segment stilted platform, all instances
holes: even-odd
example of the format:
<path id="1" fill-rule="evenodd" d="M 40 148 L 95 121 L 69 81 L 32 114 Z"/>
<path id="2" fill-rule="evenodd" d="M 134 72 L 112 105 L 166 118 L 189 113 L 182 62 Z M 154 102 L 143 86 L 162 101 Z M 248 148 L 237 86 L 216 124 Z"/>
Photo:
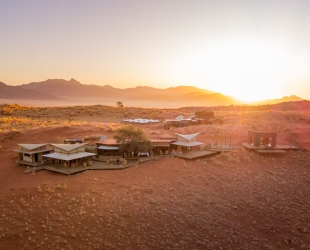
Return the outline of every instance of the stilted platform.
<path id="1" fill-rule="evenodd" d="M 20 165 L 30 166 L 33 167 L 37 167 L 41 166 L 49 164 L 48 163 L 48 161 L 36 162 L 30 162 L 22 160 L 19 160 L 16 162 Z"/>
<path id="2" fill-rule="evenodd" d="M 260 154 L 284 154 L 287 152 L 284 150 L 280 150 L 274 149 L 276 150 L 256 150 L 256 152 L 258 152 Z"/>
<path id="3" fill-rule="evenodd" d="M 218 151 L 193 151 L 195 152 L 191 152 L 183 154 L 175 154 L 175 158 L 176 157 L 189 160 L 201 158 L 208 156 L 214 155 L 218 153 Z"/>
<path id="4" fill-rule="evenodd" d="M 27 169 L 23 172 L 25 173 L 29 173 L 36 172 L 41 170 L 45 170 L 47 166 L 48 165 L 42 165 L 44 166 L 32 167 L 27 167 Z"/>
<path id="5" fill-rule="evenodd" d="M 299 148 L 295 146 L 291 145 L 276 145 L 276 147 L 270 149 L 266 149 L 266 147 L 264 146 L 253 146 L 252 144 L 246 143 L 242 143 L 242 146 L 248 149 L 253 150 L 265 150 L 269 151 L 276 150 L 299 150 Z"/>
<path id="6" fill-rule="evenodd" d="M 250 150 L 254 150 L 258 153 L 262 155 L 269 155 L 274 154 L 278 155 L 285 154 L 287 150 L 298 150 L 299 148 L 295 146 L 291 145 L 276 145 L 276 147 L 271 148 L 267 148 L 264 146 L 255 146 L 251 144 L 247 143 L 242 143 L 242 146 Z"/>
<path id="7" fill-rule="evenodd" d="M 68 175 L 74 174 L 89 170 L 120 170 L 125 169 L 150 160 L 155 160 L 155 158 L 147 157 L 144 158 L 141 158 L 138 162 L 135 158 L 135 160 L 128 160 L 127 164 L 123 165 L 119 165 L 109 164 L 107 162 L 97 161 L 93 161 L 93 165 L 91 166 L 81 166 L 72 168 L 68 168 L 60 166 L 52 166 L 48 165 L 37 167 L 28 168 L 23 172 L 26 173 L 30 173 L 42 170 L 48 170 L 50 171 Z"/>

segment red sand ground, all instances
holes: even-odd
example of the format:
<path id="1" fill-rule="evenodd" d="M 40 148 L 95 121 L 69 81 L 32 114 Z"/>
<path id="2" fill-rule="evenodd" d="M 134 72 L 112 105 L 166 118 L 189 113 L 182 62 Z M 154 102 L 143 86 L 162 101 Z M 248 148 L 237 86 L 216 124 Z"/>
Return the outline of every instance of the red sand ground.
<path id="1" fill-rule="evenodd" d="M 113 138 L 113 133 L 93 126 L 73 126 L 23 130 L 19 132 L 0 133 L 0 144 L 4 150 L 0 152 L 0 249 L 7 249 L 139 249 L 303 249 L 310 249 L 310 156 L 306 150 L 288 153 L 282 157 L 263 157 L 242 149 L 210 158 L 192 161 L 186 161 L 176 158 L 161 159 L 144 163 L 131 168 L 119 171 L 89 171 L 67 177 L 62 175 L 46 171 L 41 171 L 34 174 L 24 174 L 25 167 L 16 166 L 17 155 L 11 151 L 17 147 L 17 143 L 33 143 L 56 142 L 64 137 L 77 137 L 95 134 L 104 134 L 109 138 Z M 299 124 L 280 128 L 279 143 L 294 143 L 305 146 L 310 140 L 309 125 Z M 212 143 L 213 126 L 197 126 L 171 130 L 181 133 L 203 131 L 198 140 L 208 143 Z M 226 125 L 222 127 L 235 132 L 235 141 L 247 139 L 247 129 L 242 125 Z M 159 125 L 145 126 L 145 131 L 154 137 L 159 136 L 164 132 Z"/>

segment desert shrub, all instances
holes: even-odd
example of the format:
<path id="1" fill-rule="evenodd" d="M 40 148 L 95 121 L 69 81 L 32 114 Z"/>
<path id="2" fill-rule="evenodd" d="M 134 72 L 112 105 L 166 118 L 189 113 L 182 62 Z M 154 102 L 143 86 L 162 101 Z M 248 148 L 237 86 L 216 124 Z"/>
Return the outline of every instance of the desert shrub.
<path id="1" fill-rule="evenodd" d="M 230 155 L 227 157 L 227 162 L 234 163 L 240 163 L 240 159 L 238 155 L 235 153 Z"/>
<path id="2" fill-rule="evenodd" d="M 3 149 L 1 145 L 0 146 L 0 151 L 3 151 Z"/>
<path id="3" fill-rule="evenodd" d="M 251 163 L 249 162 L 252 162 L 251 158 L 249 156 L 245 156 L 241 159 L 243 159 L 243 161 Z"/>
<path id="4" fill-rule="evenodd" d="M 121 127 L 118 129 L 114 138 L 117 142 L 121 143 L 120 150 L 125 151 L 132 152 L 136 152 L 141 151 L 141 152 L 150 150 L 151 146 L 151 144 L 148 138 L 142 129 L 136 127 L 132 125 L 128 125 Z"/>
<path id="5" fill-rule="evenodd" d="M 2 112 L 0 112 L 4 115 L 12 115 L 13 114 L 13 110 L 12 109 L 8 107 L 4 107 L 3 109 L 2 107 Z"/>

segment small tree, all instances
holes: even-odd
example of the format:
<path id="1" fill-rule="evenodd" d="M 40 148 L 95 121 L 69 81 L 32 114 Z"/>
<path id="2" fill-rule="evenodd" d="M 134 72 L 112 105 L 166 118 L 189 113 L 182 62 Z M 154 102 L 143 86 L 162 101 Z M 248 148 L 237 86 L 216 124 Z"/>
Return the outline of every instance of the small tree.
<path id="1" fill-rule="evenodd" d="M 119 101 L 115 103 L 117 104 L 116 105 L 119 107 L 124 107 L 123 103 Z"/>
<path id="2" fill-rule="evenodd" d="M 120 128 L 116 131 L 116 135 L 114 137 L 118 143 L 121 143 L 120 148 L 121 151 L 134 152 L 145 152 L 150 150 L 151 148 L 151 144 L 148 138 L 143 131 L 143 130 L 132 125 L 127 125 Z"/>
<path id="3" fill-rule="evenodd" d="M 196 111 L 195 114 L 196 118 L 201 118 L 207 120 L 215 117 L 214 112 L 215 111 L 207 110 L 203 110 L 199 111 Z"/>

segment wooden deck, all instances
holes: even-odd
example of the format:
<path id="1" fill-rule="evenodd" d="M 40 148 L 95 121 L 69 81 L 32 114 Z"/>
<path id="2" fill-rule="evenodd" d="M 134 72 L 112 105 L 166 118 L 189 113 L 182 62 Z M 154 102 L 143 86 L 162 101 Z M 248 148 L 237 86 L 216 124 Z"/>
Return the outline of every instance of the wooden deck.
<path id="1" fill-rule="evenodd" d="M 49 164 L 48 163 L 48 161 L 40 162 L 30 162 L 22 160 L 18 160 L 17 162 L 19 165 L 23 165 L 28 166 L 37 167 L 41 166 Z"/>
<path id="2" fill-rule="evenodd" d="M 223 146 L 217 145 L 219 146 L 215 145 L 211 145 L 210 150 L 220 152 L 227 152 L 236 150 L 241 148 L 239 147 L 241 146 L 233 145 L 221 145 Z"/>
<path id="3" fill-rule="evenodd" d="M 242 143 L 242 146 L 248 149 L 253 150 L 266 150 L 270 151 L 275 150 L 298 150 L 299 148 L 295 146 L 291 145 L 278 145 L 274 148 L 270 149 L 267 149 L 263 146 L 259 146 L 261 147 L 254 146 L 248 143 Z"/>
<path id="4" fill-rule="evenodd" d="M 27 167 L 27 169 L 23 172 L 26 173 L 28 173 L 26 174 L 36 172 L 41 170 L 45 170 L 47 166 L 48 165 L 41 165 L 43 166 L 33 167 Z"/>
<path id="5" fill-rule="evenodd" d="M 214 155 L 218 153 L 218 151 L 208 151 L 202 150 L 204 151 L 195 151 L 183 154 L 176 154 L 175 157 L 176 157 L 189 160 L 201 158 L 208 156 Z"/>
<path id="6" fill-rule="evenodd" d="M 120 170 L 131 167 L 143 162 L 151 160 L 155 160 L 155 158 L 145 157 L 146 158 L 141 158 L 141 160 L 140 161 L 134 160 L 128 160 L 127 164 L 123 165 L 121 165 L 107 164 L 107 162 L 99 161 L 93 161 L 93 162 L 92 166 L 85 166 L 87 167 L 82 166 L 71 168 L 67 168 L 59 166 L 54 166 L 44 165 L 46 166 L 28 168 L 23 172 L 26 173 L 30 173 L 42 170 L 48 170 L 50 171 L 68 175 L 74 174 L 89 170 Z"/>
<path id="7" fill-rule="evenodd" d="M 284 150 L 280 150 L 274 149 L 276 150 L 256 150 L 256 152 L 258 152 L 260 154 L 284 154 L 287 152 Z"/>
<path id="8" fill-rule="evenodd" d="M 298 147 L 291 145 L 278 145 L 277 144 L 276 149 L 283 150 L 299 150 L 299 147 Z"/>

